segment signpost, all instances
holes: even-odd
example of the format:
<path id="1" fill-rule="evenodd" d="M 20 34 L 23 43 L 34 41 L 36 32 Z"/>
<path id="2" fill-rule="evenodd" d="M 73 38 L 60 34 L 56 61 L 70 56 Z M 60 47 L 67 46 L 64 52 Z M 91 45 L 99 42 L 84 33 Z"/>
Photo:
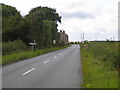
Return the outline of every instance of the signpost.
<path id="1" fill-rule="evenodd" d="M 35 51 L 35 46 L 37 45 L 35 41 L 35 39 L 33 43 L 29 43 L 32 47 L 32 51 Z"/>

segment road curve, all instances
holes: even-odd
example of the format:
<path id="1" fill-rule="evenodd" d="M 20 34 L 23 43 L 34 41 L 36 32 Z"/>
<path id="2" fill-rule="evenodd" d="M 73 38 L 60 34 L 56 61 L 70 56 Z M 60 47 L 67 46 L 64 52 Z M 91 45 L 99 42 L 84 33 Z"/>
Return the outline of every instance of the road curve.
<path id="1" fill-rule="evenodd" d="M 82 73 L 80 55 L 80 49 L 79 45 L 72 45 L 71 47 L 61 50 L 56 51 L 41 55 L 37 57 L 30 59 L 29 59 L 19 62 L 4 66 L 2 69 L 2 84 L 3 88 L 80 88 L 80 86 L 82 83 Z"/>

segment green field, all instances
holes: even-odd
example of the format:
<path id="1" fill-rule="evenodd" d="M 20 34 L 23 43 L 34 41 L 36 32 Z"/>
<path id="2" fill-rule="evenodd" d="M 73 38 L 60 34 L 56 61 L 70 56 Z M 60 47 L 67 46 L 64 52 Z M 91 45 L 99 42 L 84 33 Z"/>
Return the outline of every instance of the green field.
<path id="1" fill-rule="evenodd" d="M 38 50 L 34 51 L 30 51 L 13 54 L 5 55 L 2 56 L 2 65 L 10 64 L 11 63 L 21 61 L 29 58 L 36 57 L 36 56 L 50 52 L 62 49 L 69 47 L 69 45 L 67 46 L 61 47 L 57 47 L 45 49 Z"/>
<path id="2" fill-rule="evenodd" d="M 83 85 L 81 86 L 88 88 L 118 88 L 118 69 L 119 71 L 118 62 L 118 44 L 120 43 L 116 42 L 87 42 L 89 43 L 81 44 L 81 57 L 82 61 L 83 75 Z"/>

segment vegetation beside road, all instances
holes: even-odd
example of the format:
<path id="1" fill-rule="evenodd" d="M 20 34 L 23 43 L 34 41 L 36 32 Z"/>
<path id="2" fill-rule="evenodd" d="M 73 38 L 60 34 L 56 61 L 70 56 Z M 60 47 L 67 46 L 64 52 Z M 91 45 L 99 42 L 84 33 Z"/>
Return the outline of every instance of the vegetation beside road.
<path id="1" fill-rule="evenodd" d="M 13 40 L 15 41 L 3 42 L 2 45 L 2 54 L 5 55 L 11 54 L 14 53 L 23 52 L 29 50 L 30 52 L 30 47 L 25 44 L 22 40 Z"/>
<path id="2" fill-rule="evenodd" d="M 55 9 L 48 7 L 43 7 L 39 6 L 31 9 L 27 15 L 23 16 L 20 13 L 15 7 L 7 5 L 1 3 L 0 6 L 2 6 L 2 15 L 1 13 L 2 19 L 2 43 L 2 49 L 3 61 L 2 63 L 3 65 L 18 61 L 24 60 L 25 59 L 34 57 L 45 53 L 61 49 L 65 48 L 66 47 L 62 47 L 66 44 L 64 41 L 60 41 L 60 34 L 58 31 L 58 23 L 61 23 L 61 19 L 62 17 L 57 13 L 56 9 Z M 30 43 L 34 43 L 36 48 L 36 51 L 34 52 L 31 51 L 31 47 Z"/>
<path id="3" fill-rule="evenodd" d="M 29 42 L 30 43 L 36 42 L 37 43 L 36 47 L 39 49 L 46 48 L 50 48 L 54 46 L 53 40 L 54 40 L 56 45 L 59 46 L 63 43 L 59 41 L 60 35 L 60 33 L 58 31 L 58 23 L 61 23 L 61 19 L 62 17 L 57 13 L 56 9 L 55 9 L 48 7 L 41 7 L 41 6 L 34 8 L 31 9 L 27 15 L 23 16 L 20 13 L 15 7 L 7 5 L 1 3 L 0 6 L 2 6 L 2 14 L 1 13 L 0 16 L 2 15 L 2 35 L 3 50 L 5 50 L 5 53 L 2 54 L 6 54 L 6 49 L 8 52 L 8 53 L 12 51 L 16 51 L 18 49 L 13 46 L 17 44 L 19 47 L 21 45 L 24 47 L 25 47 L 25 44 L 28 48 L 30 46 Z M 21 44 L 19 45 L 19 42 L 18 43 L 16 42 L 21 40 L 23 44 Z M 11 49 L 9 48 L 10 46 L 12 47 Z"/>
<path id="4" fill-rule="evenodd" d="M 81 86 L 88 88 L 118 88 L 118 73 L 119 67 L 118 62 L 119 64 L 118 58 L 119 54 L 118 56 L 118 47 L 119 43 L 117 42 L 88 42 L 84 44 L 81 44 L 81 56 L 82 60 L 83 76 L 83 85 Z"/>
<path id="5" fill-rule="evenodd" d="M 56 47 L 52 48 L 44 49 L 33 51 L 23 52 L 15 54 L 11 54 L 5 55 L 2 56 L 2 65 L 10 64 L 11 63 L 20 61 L 34 57 L 36 57 L 36 56 L 50 52 L 62 49 L 69 47 L 69 45 L 62 47 Z"/>

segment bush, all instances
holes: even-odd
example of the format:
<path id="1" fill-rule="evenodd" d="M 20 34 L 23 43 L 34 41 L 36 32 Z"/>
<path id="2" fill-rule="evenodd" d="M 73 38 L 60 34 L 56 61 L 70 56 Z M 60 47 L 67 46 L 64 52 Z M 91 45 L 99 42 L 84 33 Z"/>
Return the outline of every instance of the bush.
<path id="1" fill-rule="evenodd" d="M 120 61 L 119 59 L 118 61 L 118 58 L 120 55 L 118 52 L 118 44 L 120 43 L 107 41 L 106 42 L 100 41 L 96 41 L 98 42 L 88 42 L 90 43 L 86 44 L 87 43 L 81 44 L 81 57 L 82 61 L 83 77 L 83 83 L 84 84 L 80 85 L 86 88 L 118 88 L 118 75 L 119 65 L 118 65 Z"/>
<path id="2" fill-rule="evenodd" d="M 118 68 L 118 44 L 120 43 L 113 42 L 115 43 L 111 42 L 94 42 L 87 44 L 90 52 L 92 52 L 95 56 L 96 58 L 100 58 L 98 59 L 105 61 L 103 62 L 107 62 L 111 63 L 111 66 L 117 68 Z"/>
<path id="3" fill-rule="evenodd" d="M 24 51 L 28 49 L 28 46 L 24 44 L 22 40 L 16 40 L 12 41 L 4 42 L 2 44 L 2 54 L 4 55 L 8 54 L 13 53 Z"/>

